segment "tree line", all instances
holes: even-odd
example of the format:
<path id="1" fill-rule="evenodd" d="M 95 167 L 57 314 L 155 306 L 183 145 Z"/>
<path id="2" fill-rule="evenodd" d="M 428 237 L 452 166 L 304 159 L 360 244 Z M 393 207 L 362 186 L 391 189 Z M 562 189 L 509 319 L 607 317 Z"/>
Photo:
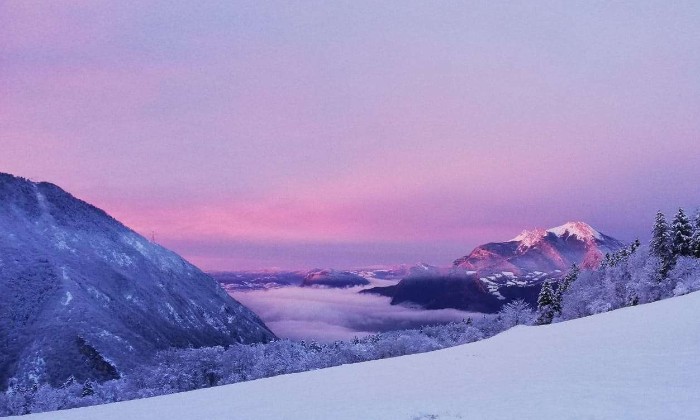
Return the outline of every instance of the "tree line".
<path id="1" fill-rule="evenodd" d="M 598 268 L 591 271 L 582 271 L 575 264 L 561 280 L 545 281 L 539 294 L 536 324 L 548 324 L 556 321 L 576 318 L 626 306 L 632 306 L 686 293 L 700 289 L 698 273 L 700 272 L 700 211 L 691 222 L 683 208 L 679 208 L 670 225 L 661 210 L 657 214 L 652 229 L 652 236 L 648 246 L 644 246 L 637 240 L 616 252 L 606 254 Z"/>

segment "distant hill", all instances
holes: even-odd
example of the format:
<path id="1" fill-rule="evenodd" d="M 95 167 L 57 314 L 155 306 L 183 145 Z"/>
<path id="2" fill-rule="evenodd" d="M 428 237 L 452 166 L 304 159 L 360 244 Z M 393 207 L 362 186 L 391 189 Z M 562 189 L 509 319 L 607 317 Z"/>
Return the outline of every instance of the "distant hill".
<path id="1" fill-rule="evenodd" d="M 97 208 L 78 199 L 51 183 L 36 183 L 6 174 L 0 174 L 0 323 L 0 388 L 6 387 L 10 378 L 60 384 L 68 378 L 105 380 L 117 377 L 150 357 L 155 351 L 169 347 L 207 346 L 270 341 L 275 336 L 255 314 L 227 295 L 214 280 L 172 252 L 147 240 Z"/>
<path id="2" fill-rule="evenodd" d="M 317 269 L 307 273 L 301 285 L 303 287 L 308 287 L 317 286 L 343 288 L 347 287 L 362 286 L 370 284 L 368 280 L 355 273 L 347 271 L 342 271 L 330 269 Z"/>
<path id="3" fill-rule="evenodd" d="M 432 273 L 436 274 L 445 270 L 422 263 L 414 265 L 402 265 L 383 267 L 364 268 L 349 270 L 321 269 L 315 269 L 307 271 L 293 271 L 276 269 L 244 271 L 221 271 L 208 273 L 230 293 L 254 290 L 262 290 L 293 286 L 299 286 L 303 287 L 318 286 L 330 288 L 340 288 L 375 285 L 384 285 L 394 283 L 410 275 Z"/>
<path id="4" fill-rule="evenodd" d="M 372 294 L 390 297 L 392 305 L 403 304 L 417 305 L 425 309 L 440 309 L 453 308 L 471 312 L 496 313 L 502 308 L 503 304 L 516 299 L 522 299 L 535 307 L 541 284 L 532 284 L 520 286 L 504 285 L 492 291 L 488 285 L 473 274 L 465 275 L 459 275 L 455 273 L 451 275 L 416 277 L 407 277 L 395 285 L 383 287 L 372 287 L 359 292 L 363 294 Z"/>
<path id="5" fill-rule="evenodd" d="M 211 276 L 225 289 L 229 292 L 272 289 L 290 286 L 300 286 L 304 280 L 307 273 L 302 271 L 262 270 L 260 271 L 251 271 L 211 272 L 207 273 Z"/>

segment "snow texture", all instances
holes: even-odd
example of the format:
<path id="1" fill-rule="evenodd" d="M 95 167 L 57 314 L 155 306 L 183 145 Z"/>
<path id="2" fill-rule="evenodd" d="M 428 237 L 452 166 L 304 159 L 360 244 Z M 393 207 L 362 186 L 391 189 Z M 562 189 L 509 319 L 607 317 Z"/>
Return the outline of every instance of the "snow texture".
<path id="1" fill-rule="evenodd" d="M 601 241 L 604 239 L 602 234 L 584 222 L 576 221 L 578 222 L 568 222 L 564 225 L 553 228 L 547 231 L 560 237 L 571 236 L 575 236 L 581 240 L 591 240 L 596 239 Z"/>
<path id="2" fill-rule="evenodd" d="M 522 247 L 531 247 L 539 241 L 546 236 L 547 232 L 543 229 L 536 229 L 532 230 L 526 230 L 522 231 L 519 235 L 507 242 L 520 242 Z"/>
<path id="3" fill-rule="evenodd" d="M 27 420 L 197 419 L 388 419 L 617 419 L 700 419 L 700 368 L 697 363 L 700 353 L 700 325 L 696 321 L 700 312 L 700 292 L 683 296 L 557 324 L 535 327 L 518 326 L 491 339 L 434 352 L 282 376 L 161 397 L 27 416 Z"/>

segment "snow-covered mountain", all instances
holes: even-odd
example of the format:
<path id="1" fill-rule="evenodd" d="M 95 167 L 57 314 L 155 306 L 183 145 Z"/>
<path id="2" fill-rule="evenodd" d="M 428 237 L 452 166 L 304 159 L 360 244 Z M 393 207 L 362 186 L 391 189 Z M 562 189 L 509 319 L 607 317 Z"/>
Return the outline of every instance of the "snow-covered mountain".
<path id="1" fill-rule="evenodd" d="M 211 420 L 237 418 L 254 420 L 277 419 L 380 419 L 384 420 L 521 419 L 677 419 L 700 419 L 700 368 L 697 361 L 700 356 L 700 292 L 688 295 L 551 325 L 534 327 L 519 326 L 486 340 L 438 351 L 337 367 L 140 400 L 25 416 L 27 420 L 157 419 L 178 420 L 204 418 Z"/>
<path id="2" fill-rule="evenodd" d="M 573 263 L 589 269 L 597 267 L 606 253 L 613 253 L 625 245 L 616 239 L 599 232 L 584 222 L 569 222 L 564 225 L 549 229 L 526 230 L 509 241 L 490 243 L 476 247 L 471 253 L 454 261 L 454 267 L 476 272 L 479 277 L 505 273 L 511 273 L 518 277 L 530 274 L 563 272 L 569 269 Z"/>
<path id="3" fill-rule="evenodd" d="M 78 380 L 93 379 L 102 380 L 116 377 L 147 359 L 157 350 L 172 346 L 207 346 L 268 341 L 275 337 L 257 316 L 227 295 L 214 280 L 172 252 L 147 240 L 97 208 L 77 199 L 53 184 L 33 182 L 6 174 L 0 174 L 0 321 L 0 388 L 4 388 L 10 378 L 31 379 L 59 384 L 73 374 Z"/>

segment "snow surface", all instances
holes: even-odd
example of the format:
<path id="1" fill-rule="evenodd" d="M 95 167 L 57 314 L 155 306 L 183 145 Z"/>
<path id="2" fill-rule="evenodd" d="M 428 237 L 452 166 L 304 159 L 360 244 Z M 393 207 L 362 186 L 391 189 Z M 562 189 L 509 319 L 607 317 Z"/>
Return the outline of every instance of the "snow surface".
<path id="1" fill-rule="evenodd" d="M 30 415 L 27 419 L 79 420 L 84 419 L 166 419 L 170 420 L 193 419 L 507 419 L 700 419 L 700 322 L 700 292 L 649 304 L 543 327 L 517 327 L 488 340 L 434 352 L 282 376 L 179 394 L 65 411 Z"/>
<path id="2" fill-rule="evenodd" d="M 553 228 L 546 231 L 561 237 L 568 235 L 573 236 L 577 236 L 581 240 L 590 240 L 594 239 L 603 240 L 602 234 L 589 225 L 583 222 L 578 221 L 576 222 L 568 222 L 564 225 Z"/>
<path id="3" fill-rule="evenodd" d="M 526 248 L 532 246 L 541 240 L 547 234 L 546 230 L 538 228 L 533 230 L 524 230 L 517 236 L 509 241 L 507 242 L 521 242 L 520 246 Z"/>
<path id="4" fill-rule="evenodd" d="M 524 230 L 517 236 L 507 242 L 521 242 L 521 246 L 525 248 L 533 246 L 549 233 L 559 237 L 570 236 L 574 236 L 583 241 L 591 240 L 595 239 L 600 240 L 604 239 L 602 234 L 585 222 L 575 221 L 573 222 L 568 222 L 560 226 L 552 228 L 546 230 L 539 228 L 531 230 Z"/>

